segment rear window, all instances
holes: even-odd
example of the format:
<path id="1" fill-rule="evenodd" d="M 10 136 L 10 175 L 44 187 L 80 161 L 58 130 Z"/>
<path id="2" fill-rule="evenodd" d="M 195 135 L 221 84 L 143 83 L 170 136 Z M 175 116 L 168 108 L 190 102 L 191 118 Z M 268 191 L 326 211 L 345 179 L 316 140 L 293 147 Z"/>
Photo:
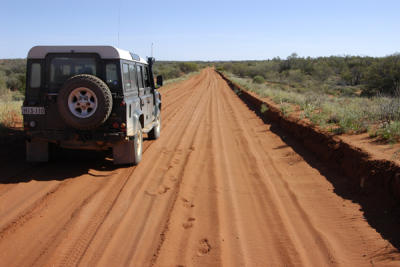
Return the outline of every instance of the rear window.
<path id="1" fill-rule="evenodd" d="M 60 85 L 66 81 L 69 77 L 79 74 L 87 74 L 96 75 L 97 73 L 96 62 L 95 58 L 79 58 L 59 57 L 55 57 L 51 59 L 50 66 L 50 83 L 53 85 Z"/>
<path id="2" fill-rule="evenodd" d="M 31 89 L 32 88 L 36 88 L 40 87 L 41 83 L 41 65 L 38 63 L 33 63 L 31 66 L 30 84 Z"/>

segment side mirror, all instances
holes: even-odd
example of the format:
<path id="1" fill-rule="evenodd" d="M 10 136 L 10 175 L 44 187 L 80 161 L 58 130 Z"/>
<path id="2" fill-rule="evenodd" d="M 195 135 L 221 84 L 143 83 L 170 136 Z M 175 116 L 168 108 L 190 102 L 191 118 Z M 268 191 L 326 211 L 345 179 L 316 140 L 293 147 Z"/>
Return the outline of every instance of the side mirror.
<path id="1" fill-rule="evenodd" d="M 163 79 L 162 75 L 158 75 L 156 79 L 157 79 L 157 82 L 156 82 L 158 86 L 161 86 L 159 87 L 163 86 Z"/>

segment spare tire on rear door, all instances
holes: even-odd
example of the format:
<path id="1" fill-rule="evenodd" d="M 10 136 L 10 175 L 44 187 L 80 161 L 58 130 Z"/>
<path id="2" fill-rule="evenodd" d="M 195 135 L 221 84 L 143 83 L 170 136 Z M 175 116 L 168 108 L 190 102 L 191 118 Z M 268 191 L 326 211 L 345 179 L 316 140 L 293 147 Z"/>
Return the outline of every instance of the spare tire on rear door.
<path id="1" fill-rule="evenodd" d="M 95 76 L 85 74 L 81 74 L 69 78 L 64 84 L 60 90 L 57 99 L 58 109 L 62 117 L 68 125 L 81 130 L 88 130 L 98 127 L 106 121 L 110 115 L 112 108 L 112 95 L 107 85 L 102 80 Z"/>

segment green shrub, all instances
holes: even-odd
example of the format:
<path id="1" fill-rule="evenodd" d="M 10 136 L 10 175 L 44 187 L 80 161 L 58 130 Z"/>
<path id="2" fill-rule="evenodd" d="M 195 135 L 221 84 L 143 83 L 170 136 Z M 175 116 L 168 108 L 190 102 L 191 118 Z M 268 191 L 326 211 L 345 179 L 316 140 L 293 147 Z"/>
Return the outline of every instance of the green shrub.
<path id="1" fill-rule="evenodd" d="M 343 114 L 343 115 L 340 119 L 338 124 L 341 129 L 343 129 L 343 132 L 350 133 L 362 133 L 367 131 L 368 127 L 368 126 L 365 121 L 359 114 L 350 112 L 349 113 Z"/>
<path id="2" fill-rule="evenodd" d="M 197 64 L 193 62 L 180 62 L 178 65 L 179 69 L 184 73 L 188 73 L 198 71 L 199 68 Z"/>
<path id="3" fill-rule="evenodd" d="M 256 75 L 255 77 L 254 75 L 253 81 L 254 83 L 261 84 L 265 82 L 265 81 L 264 77 L 260 76 L 261 75 Z"/>
<path id="4" fill-rule="evenodd" d="M 391 95 L 395 95 L 400 89 L 400 54 L 396 54 L 381 59 L 370 66 L 369 66 L 365 79 L 366 86 L 362 93 L 368 96 L 375 95 L 378 93 L 382 93 Z"/>
<path id="5" fill-rule="evenodd" d="M 263 103 L 260 108 L 260 112 L 263 113 L 267 112 L 269 110 L 268 106 L 264 103 Z"/>
<path id="6" fill-rule="evenodd" d="M 398 142 L 400 139 L 400 122 L 398 121 L 393 121 L 395 122 L 387 123 L 381 128 L 377 130 L 376 134 L 381 138 L 386 140 L 390 142 Z"/>
<path id="7" fill-rule="evenodd" d="M 163 61 L 156 61 L 156 62 L 153 67 L 154 74 L 155 76 L 160 75 L 162 75 L 165 81 L 166 80 L 175 79 L 187 74 L 191 73 L 196 72 L 201 68 L 209 65 L 208 63 L 204 62 L 183 62 Z"/>
<path id="8" fill-rule="evenodd" d="M 281 111 L 284 117 L 286 117 L 293 111 L 292 106 L 288 103 L 286 103 L 282 102 L 280 106 Z"/>

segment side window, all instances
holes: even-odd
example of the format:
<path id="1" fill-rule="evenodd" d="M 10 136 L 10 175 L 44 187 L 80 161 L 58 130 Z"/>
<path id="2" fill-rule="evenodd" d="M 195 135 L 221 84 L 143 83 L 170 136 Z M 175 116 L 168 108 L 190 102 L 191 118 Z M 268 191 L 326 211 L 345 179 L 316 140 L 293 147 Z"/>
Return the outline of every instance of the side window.
<path id="1" fill-rule="evenodd" d="M 33 63 L 31 66 L 30 84 L 31 89 L 32 88 L 36 88 L 40 87 L 41 83 L 41 65 L 38 63 Z"/>
<path id="2" fill-rule="evenodd" d="M 129 69 L 128 64 L 123 64 L 123 78 L 124 86 L 126 90 L 131 88 L 131 83 L 129 75 Z"/>
<path id="3" fill-rule="evenodd" d="M 144 67 L 144 74 L 143 72 L 144 76 L 144 79 L 145 87 L 150 87 L 150 82 L 148 72 L 148 67 L 146 67 L 148 66 Z"/>
<path id="4" fill-rule="evenodd" d="M 112 63 L 113 64 L 109 63 L 111 64 L 106 64 L 106 83 L 109 85 L 118 85 L 118 79 L 117 68 L 116 64 Z"/>
<path id="5" fill-rule="evenodd" d="M 139 88 L 143 88 L 143 82 L 142 71 L 143 73 L 142 69 L 142 66 L 137 65 L 137 75 Z"/>
<path id="6" fill-rule="evenodd" d="M 136 90 L 138 89 L 137 80 L 136 78 L 135 65 L 131 64 L 133 65 L 130 64 L 129 66 L 129 70 L 131 83 L 132 88 Z"/>

